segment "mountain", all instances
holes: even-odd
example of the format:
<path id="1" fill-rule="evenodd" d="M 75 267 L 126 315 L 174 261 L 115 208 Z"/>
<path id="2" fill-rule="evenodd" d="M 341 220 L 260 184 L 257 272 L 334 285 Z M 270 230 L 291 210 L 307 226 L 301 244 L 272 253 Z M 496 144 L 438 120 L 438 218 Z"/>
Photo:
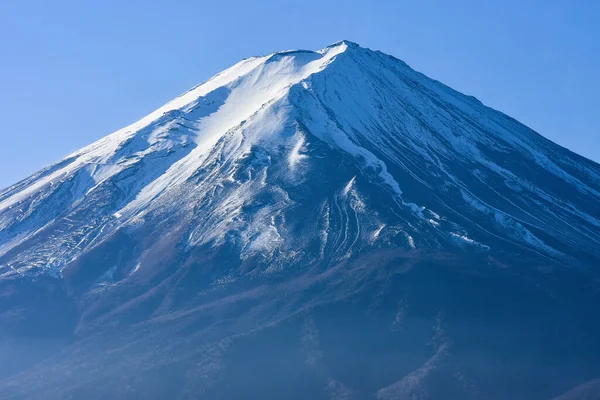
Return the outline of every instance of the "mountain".
<path id="1" fill-rule="evenodd" d="M 600 376 L 600 270 L 600 166 L 547 140 L 519 122 L 417 72 L 393 57 L 344 40 L 317 51 L 287 51 L 244 60 L 173 100 L 141 120 L 98 141 L 0 192 L 0 300 L 0 397 L 7 399 L 194 398 L 439 399 L 588 399 Z"/>

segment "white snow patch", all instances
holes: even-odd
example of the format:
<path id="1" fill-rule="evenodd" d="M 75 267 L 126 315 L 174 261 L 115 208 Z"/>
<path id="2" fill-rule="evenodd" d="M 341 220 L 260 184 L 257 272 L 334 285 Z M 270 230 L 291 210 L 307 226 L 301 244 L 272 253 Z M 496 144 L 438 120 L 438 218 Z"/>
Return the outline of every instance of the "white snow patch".
<path id="1" fill-rule="evenodd" d="M 386 226 L 386 224 L 381 223 L 373 233 L 372 236 L 372 242 L 374 242 L 378 239 L 381 232 Z"/>
<path id="2" fill-rule="evenodd" d="M 305 154 L 302 154 L 301 151 L 304 151 L 305 143 L 305 137 L 300 134 L 290 153 L 288 157 L 289 168 L 293 171 L 297 168 L 296 167 L 301 160 L 308 158 Z"/>
<path id="3" fill-rule="evenodd" d="M 474 240 L 463 234 L 452 232 L 450 232 L 450 235 L 455 239 L 466 244 L 470 245 L 487 249 L 489 249 L 489 246 L 482 244 L 479 242 Z"/>
<path id="4" fill-rule="evenodd" d="M 415 243 L 413 237 L 411 235 L 407 234 L 406 235 L 408 242 L 409 245 L 412 249 L 416 249 Z"/>
<path id="5" fill-rule="evenodd" d="M 133 270 L 131 271 L 129 275 L 131 275 L 138 271 L 141 265 L 141 263 L 137 263 Z"/>
<path id="6" fill-rule="evenodd" d="M 342 192 L 343 196 L 346 197 L 350 191 L 352 189 L 355 182 L 356 176 L 354 176 L 348 183 L 344 188 Z"/>

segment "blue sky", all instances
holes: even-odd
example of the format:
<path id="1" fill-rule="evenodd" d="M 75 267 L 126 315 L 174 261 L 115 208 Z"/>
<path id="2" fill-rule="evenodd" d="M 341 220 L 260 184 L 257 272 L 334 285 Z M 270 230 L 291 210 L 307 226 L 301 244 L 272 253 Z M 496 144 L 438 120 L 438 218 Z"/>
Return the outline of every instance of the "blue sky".
<path id="1" fill-rule="evenodd" d="M 498 1 L 434 0 L 341 2 L 328 0 L 293 2 L 271 1 L 157 1 L 1 0 L 0 8 L 0 187 L 7 186 L 85 145 L 135 121 L 189 88 L 245 57 L 294 48 L 319 49 L 337 40 L 346 39 L 396 56 L 421 72 L 512 116 L 554 141 L 594 160 L 600 161 L 600 25 L 600 0 L 545 1 L 513 0 Z"/>

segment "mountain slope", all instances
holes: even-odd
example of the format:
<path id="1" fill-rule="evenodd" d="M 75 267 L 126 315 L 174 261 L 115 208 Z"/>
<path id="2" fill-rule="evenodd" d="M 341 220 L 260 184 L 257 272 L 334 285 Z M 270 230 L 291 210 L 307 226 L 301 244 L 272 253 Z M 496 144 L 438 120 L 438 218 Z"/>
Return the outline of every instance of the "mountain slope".
<path id="1" fill-rule="evenodd" d="M 252 378 L 258 386 L 288 398 L 299 384 L 319 398 L 440 398 L 447 389 L 461 398 L 551 398 L 598 375 L 598 324 L 590 321 L 598 295 L 600 246 L 600 166 L 549 141 L 514 120 L 415 71 L 393 57 L 343 41 L 318 51 L 290 51 L 246 59 L 189 91 L 133 125 L 116 132 L 0 193 L 0 288 L 5 299 L 1 331 L 11 339 L 22 335 L 58 337 L 68 343 L 61 354 L 19 374 L 10 371 L 0 389 L 16 398 L 80 396 L 166 396 L 168 392 L 182 398 L 209 393 L 209 397 L 248 398 L 243 357 L 266 358 L 264 368 L 283 382 L 275 386 L 266 375 Z M 499 361 L 504 353 L 527 367 L 528 385 Z M 272 368 L 277 348 L 295 360 L 279 372 Z M 188 376 L 148 384 L 160 371 Z M 486 355 L 495 372 L 481 372 L 477 353 Z M 110 357 L 110 347 L 130 355 L 127 360 Z M 347 360 L 343 349 L 356 348 L 358 361 Z M 363 376 L 360 365 L 367 365 L 378 374 Z M 502 391 L 493 374 L 509 381 Z M 547 331 L 554 320 L 565 326 Z M 110 365 L 112 372 L 98 372 L 102 365 Z M 127 375 L 133 382 L 113 384 Z M 345 329 L 362 339 L 354 343 Z M 239 382 L 237 389 L 218 382 Z M 64 378 L 65 368 L 78 378 Z M 40 373 L 46 379 L 32 383 Z M 49 329 L 59 321 L 62 329 Z M 494 329 L 506 334 L 495 338 Z"/>

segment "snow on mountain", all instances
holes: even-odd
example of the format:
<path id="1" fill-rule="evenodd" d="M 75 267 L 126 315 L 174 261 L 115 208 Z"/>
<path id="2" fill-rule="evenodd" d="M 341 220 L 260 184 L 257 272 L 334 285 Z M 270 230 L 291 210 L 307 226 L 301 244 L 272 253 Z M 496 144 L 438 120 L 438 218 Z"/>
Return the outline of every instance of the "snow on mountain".
<path id="1" fill-rule="evenodd" d="M 343 40 L 319 51 L 290 51 L 246 59 L 194 88 L 139 121 L 104 138 L 0 193 L 0 271 L 4 277 L 43 270 L 58 276 L 69 263 L 120 229 L 148 229 L 149 221 L 177 215 L 192 225 L 186 234 L 187 245 L 220 244 L 235 235 L 241 258 L 257 253 L 269 258 L 298 257 L 307 238 L 293 237 L 288 220 L 299 202 L 287 188 L 315 187 L 310 175 L 320 167 L 338 183 L 311 199 L 322 212 L 313 221 L 325 248 L 330 231 L 319 221 L 338 211 L 347 215 L 346 230 L 353 223 L 354 245 L 437 248 L 449 245 L 494 250 L 500 240 L 561 261 L 598 259 L 600 252 L 595 244 L 600 238 L 600 166 L 562 149 L 515 121 L 416 72 L 397 59 Z M 374 186 L 386 200 L 362 198 Z M 357 247 L 347 246 L 334 257 L 349 256 Z"/>

